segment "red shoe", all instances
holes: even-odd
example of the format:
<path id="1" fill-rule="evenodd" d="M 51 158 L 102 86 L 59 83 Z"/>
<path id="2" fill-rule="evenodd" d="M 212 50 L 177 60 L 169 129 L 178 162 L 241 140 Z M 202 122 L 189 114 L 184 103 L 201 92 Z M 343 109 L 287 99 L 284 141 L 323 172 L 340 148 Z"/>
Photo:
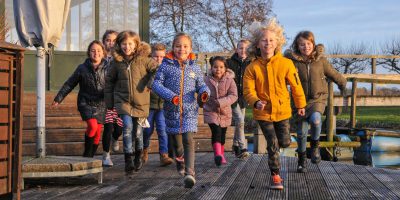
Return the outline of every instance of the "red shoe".
<path id="1" fill-rule="evenodd" d="M 283 183 L 282 185 L 283 179 L 278 175 L 272 175 L 271 185 L 270 188 L 273 189 L 279 190 L 283 190 Z"/>

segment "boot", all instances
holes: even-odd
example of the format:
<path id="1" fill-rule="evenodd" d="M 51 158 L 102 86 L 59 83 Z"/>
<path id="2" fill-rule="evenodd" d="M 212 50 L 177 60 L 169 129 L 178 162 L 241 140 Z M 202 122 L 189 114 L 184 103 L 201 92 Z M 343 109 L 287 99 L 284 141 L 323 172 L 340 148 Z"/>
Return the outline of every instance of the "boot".
<path id="1" fill-rule="evenodd" d="M 216 166 L 220 167 L 219 166 L 221 165 L 222 158 L 221 153 L 221 143 L 219 142 L 215 142 L 213 145 L 214 155 L 214 159 Z"/>
<path id="2" fill-rule="evenodd" d="M 83 157 L 94 157 L 92 156 L 91 156 L 93 149 L 92 151 L 93 145 L 94 137 L 88 137 L 85 133 L 85 139 L 84 150 Z"/>
<path id="3" fill-rule="evenodd" d="M 113 166 L 113 162 L 111 160 L 110 156 L 110 152 L 103 152 L 102 165 L 106 167 L 111 167 Z"/>
<path id="4" fill-rule="evenodd" d="M 167 156 L 169 155 L 166 153 L 162 153 L 164 154 L 160 154 L 160 164 L 161 166 L 165 166 L 169 165 L 173 163 L 173 159 Z"/>
<path id="5" fill-rule="evenodd" d="M 135 171 L 139 171 L 142 167 L 143 165 L 142 158 L 141 160 L 143 150 L 136 150 L 135 153 L 134 163 Z"/>
<path id="6" fill-rule="evenodd" d="M 148 148 L 144 148 L 143 150 L 142 159 L 141 157 L 143 164 L 147 163 L 148 159 Z"/>
<path id="7" fill-rule="evenodd" d="M 311 162 L 315 164 L 318 164 L 321 160 L 319 145 L 319 140 L 312 140 L 310 141 L 311 145 L 310 143 L 311 149 Z"/>
<path id="8" fill-rule="evenodd" d="M 299 173 L 303 173 L 307 172 L 306 166 L 307 160 L 306 162 L 307 157 L 306 152 L 299 152 L 298 155 L 298 161 L 297 172 Z"/>
<path id="9" fill-rule="evenodd" d="M 93 156 L 95 155 L 98 148 L 99 144 L 93 144 L 91 155 L 91 157 L 95 157 Z"/>
<path id="10" fill-rule="evenodd" d="M 225 145 L 221 144 L 221 158 L 222 156 L 221 164 L 226 164 L 227 162 L 224 155 L 224 146 Z"/>
<path id="11" fill-rule="evenodd" d="M 129 173 L 133 171 L 135 168 L 134 164 L 132 160 L 132 154 L 130 153 L 126 153 L 124 154 L 125 160 L 125 172 Z"/>

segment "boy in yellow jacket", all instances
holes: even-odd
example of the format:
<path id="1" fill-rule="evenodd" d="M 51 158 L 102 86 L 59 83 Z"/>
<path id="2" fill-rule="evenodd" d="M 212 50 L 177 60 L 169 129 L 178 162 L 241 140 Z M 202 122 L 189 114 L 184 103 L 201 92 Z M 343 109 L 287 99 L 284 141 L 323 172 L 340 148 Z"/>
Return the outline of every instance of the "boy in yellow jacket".
<path id="1" fill-rule="evenodd" d="M 246 68 L 243 79 L 244 89 L 244 97 L 248 104 L 253 106 L 253 118 L 257 120 L 262 130 L 267 142 L 268 160 L 272 180 L 270 189 L 283 189 L 282 180 L 279 174 L 280 165 L 279 158 L 279 149 L 288 147 L 291 141 L 289 131 L 289 120 L 291 113 L 290 95 L 287 86 L 289 83 L 294 101 L 296 107 L 299 115 L 303 116 L 305 113 L 306 99 L 297 72 L 291 60 L 283 57 L 281 53 L 281 48 L 285 42 L 285 38 L 283 34 L 283 28 L 273 19 L 268 21 L 266 25 L 255 22 L 250 28 L 253 38 L 249 51 L 257 58 Z"/>

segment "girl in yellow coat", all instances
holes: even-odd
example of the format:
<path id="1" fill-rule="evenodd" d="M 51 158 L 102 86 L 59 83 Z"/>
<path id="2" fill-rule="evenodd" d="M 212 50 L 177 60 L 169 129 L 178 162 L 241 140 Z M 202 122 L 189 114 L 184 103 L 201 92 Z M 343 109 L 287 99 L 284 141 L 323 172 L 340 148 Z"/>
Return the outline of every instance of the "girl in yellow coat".
<path id="1" fill-rule="evenodd" d="M 253 106 L 253 118 L 258 121 L 267 142 L 268 162 L 272 177 L 271 186 L 272 189 L 283 189 L 282 180 L 279 174 L 280 165 L 279 158 L 279 149 L 290 146 L 289 121 L 291 114 L 290 94 L 286 84 L 290 84 L 290 88 L 298 114 L 303 116 L 305 112 L 306 100 L 297 72 L 291 60 L 283 57 L 281 53 L 281 48 L 285 42 L 285 38 L 283 34 L 283 28 L 273 18 L 264 25 L 256 22 L 249 28 L 253 36 L 250 48 L 250 53 L 257 58 L 246 68 L 243 79 L 244 85 L 244 97 L 248 104 Z"/>

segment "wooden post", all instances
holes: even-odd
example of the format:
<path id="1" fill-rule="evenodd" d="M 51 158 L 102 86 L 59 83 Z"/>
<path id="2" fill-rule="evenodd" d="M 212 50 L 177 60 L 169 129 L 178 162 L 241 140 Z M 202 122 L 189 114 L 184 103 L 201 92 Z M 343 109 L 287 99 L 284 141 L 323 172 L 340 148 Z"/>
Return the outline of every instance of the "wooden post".
<path id="1" fill-rule="evenodd" d="M 95 11 L 94 10 L 95 14 L 95 17 L 94 22 L 95 20 L 94 26 L 95 40 L 99 40 L 100 38 L 100 0 L 96 0 L 94 1 L 95 7 L 94 5 Z M 125 16 L 124 18 L 126 18 Z"/>
<path id="2" fill-rule="evenodd" d="M 371 70 L 371 74 L 376 74 L 376 58 L 373 57 L 371 60 L 371 66 L 372 66 Z M 375 96 L 376 94 L 376 85 L 373 81 L 371 84 L 371 96 Z"/>
<path id="3" fill-rule="evenodd" d="M 357 84 L 357 79 L 352 79 L 352 85 L 351 102 L 351 106 L 350 123 L 350 128 L 355 128 L 356 122 L 356 106 Z"/>
<path id="4" fill-rule="evenodd" d="M 333 82 L 331 81 L 329 81 L 328 86 L 328 101 L 327 120 L 327 129 L 326 131 L 327 135 L 327 139 L 330 143 L 331 142 L 333 141 L 334 131 L 335 127 L 336 129 L 336 124 L 334 124 L 334 120 L 333 99 Z"/>

